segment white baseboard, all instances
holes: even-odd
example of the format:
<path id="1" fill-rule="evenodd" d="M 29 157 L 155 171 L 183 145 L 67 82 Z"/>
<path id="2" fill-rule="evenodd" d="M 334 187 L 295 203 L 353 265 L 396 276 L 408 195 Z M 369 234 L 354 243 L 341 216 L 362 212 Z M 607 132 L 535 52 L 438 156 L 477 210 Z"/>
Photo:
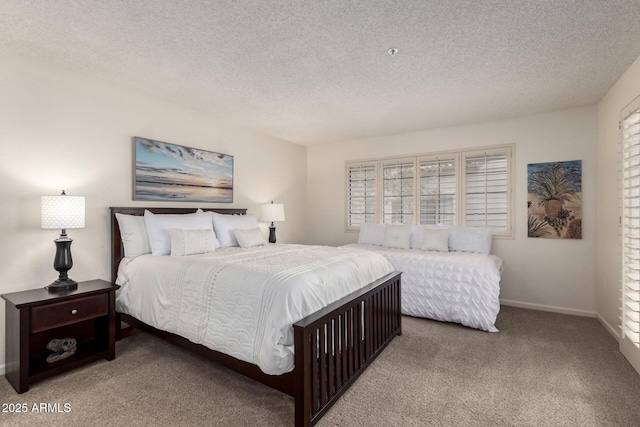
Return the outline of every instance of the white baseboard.
<path id="1" fill-rule="evenodd" d="M 603 317 L 598 314 L 597 317 L 600 322 L 609 333 L 619 342 L 621 337 L 619 328 L 615 328 L 608 323 Z"/>
<path id="2" fill-rule="evenodd" d="M 561 307 L 546 305 L 527 303 L 515 301 L 505 300 L 500 300 L 500 303 L 503 305 L 516 307 L 550 312 L 580 316 L 597 318 L 598 316 L 596 312 L 594 312 L 583 310 L 572 309 Z"/>
<path id="3" fill-rule="evenodd" d="M 0 376 L 4 375 L 5 373 L 5 369 L 6 365 L 2 364 L 4 365 L 0 365 Z"/>

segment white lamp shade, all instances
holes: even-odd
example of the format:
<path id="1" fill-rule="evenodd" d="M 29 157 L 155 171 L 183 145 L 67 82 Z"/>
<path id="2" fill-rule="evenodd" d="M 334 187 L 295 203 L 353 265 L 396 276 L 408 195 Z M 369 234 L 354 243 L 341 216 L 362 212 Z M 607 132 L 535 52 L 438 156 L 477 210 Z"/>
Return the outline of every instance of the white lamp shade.
<path id="1" fill-rule="evenodd" d="M 81 196 L 58 195 L 56 196 L 42 196 L 41 209 L 41 228 L 46 229 L 62 229 L 85 228 L 85 197 Z"/>
<path id="2" fill-rule="evenodd" d="M 260 214 L 260 220 L 266 222 L 278 222 L 285 221 L 284 208 L 283 204 L 277 204 L 272 203 L 268 204 L 261 205 Z"/>

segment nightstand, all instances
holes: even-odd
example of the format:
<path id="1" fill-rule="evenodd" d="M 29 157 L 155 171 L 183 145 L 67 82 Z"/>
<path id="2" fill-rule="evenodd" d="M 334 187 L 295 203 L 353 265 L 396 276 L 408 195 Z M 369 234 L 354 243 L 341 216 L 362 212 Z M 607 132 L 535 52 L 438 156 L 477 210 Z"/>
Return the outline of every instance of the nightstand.
<path id="1" fill-rule="evenodd" d="M 18 393 L 23 393 L 29 389 L 30 384 L 96 360 L 104 358 L 112 361 L 115 357 L 115 292 L 120 286 L 101 280 L 94 280 L 78 283 L 78 289 L 57 293 L 50 293 L 44 288 L 0 295 L 6 302 L 6 377 Z M 50 363 L 45 360 L 51 351 L 46 348 L 51 339 L 74 338 L 77 343 L 76 352 L 72 356 Z"/>

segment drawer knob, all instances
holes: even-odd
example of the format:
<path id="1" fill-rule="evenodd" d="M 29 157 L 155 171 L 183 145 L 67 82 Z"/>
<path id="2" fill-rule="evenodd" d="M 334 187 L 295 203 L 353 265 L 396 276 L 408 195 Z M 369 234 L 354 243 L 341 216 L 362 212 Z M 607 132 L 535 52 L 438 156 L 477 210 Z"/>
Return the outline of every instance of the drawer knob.
<path id="1" fill-rule="evenodd" d="M 78 310 L 77 312 L 77 309 L 72 309 L 71 314 L 73 315 L 77 314 Z"/>

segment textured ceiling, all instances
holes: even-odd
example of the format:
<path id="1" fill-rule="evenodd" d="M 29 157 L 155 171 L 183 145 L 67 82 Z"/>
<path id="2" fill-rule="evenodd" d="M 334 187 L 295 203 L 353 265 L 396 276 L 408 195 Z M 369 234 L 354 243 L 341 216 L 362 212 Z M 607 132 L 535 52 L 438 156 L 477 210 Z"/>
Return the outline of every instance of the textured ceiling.
<path id="1" fill-rule="evenodd" d="M 593 104 L 598 101 L 640 54 L 640 0 L 359 0 L 322 1 L 306 0 L 208 0 L 0 0 L 0 49 L 56 64 L 209 114 L 214 115 L 265 134 L 304 145 L 386 135 Z M 393 57 L 386 52 L 392 46 L 399 50 Z"/>

